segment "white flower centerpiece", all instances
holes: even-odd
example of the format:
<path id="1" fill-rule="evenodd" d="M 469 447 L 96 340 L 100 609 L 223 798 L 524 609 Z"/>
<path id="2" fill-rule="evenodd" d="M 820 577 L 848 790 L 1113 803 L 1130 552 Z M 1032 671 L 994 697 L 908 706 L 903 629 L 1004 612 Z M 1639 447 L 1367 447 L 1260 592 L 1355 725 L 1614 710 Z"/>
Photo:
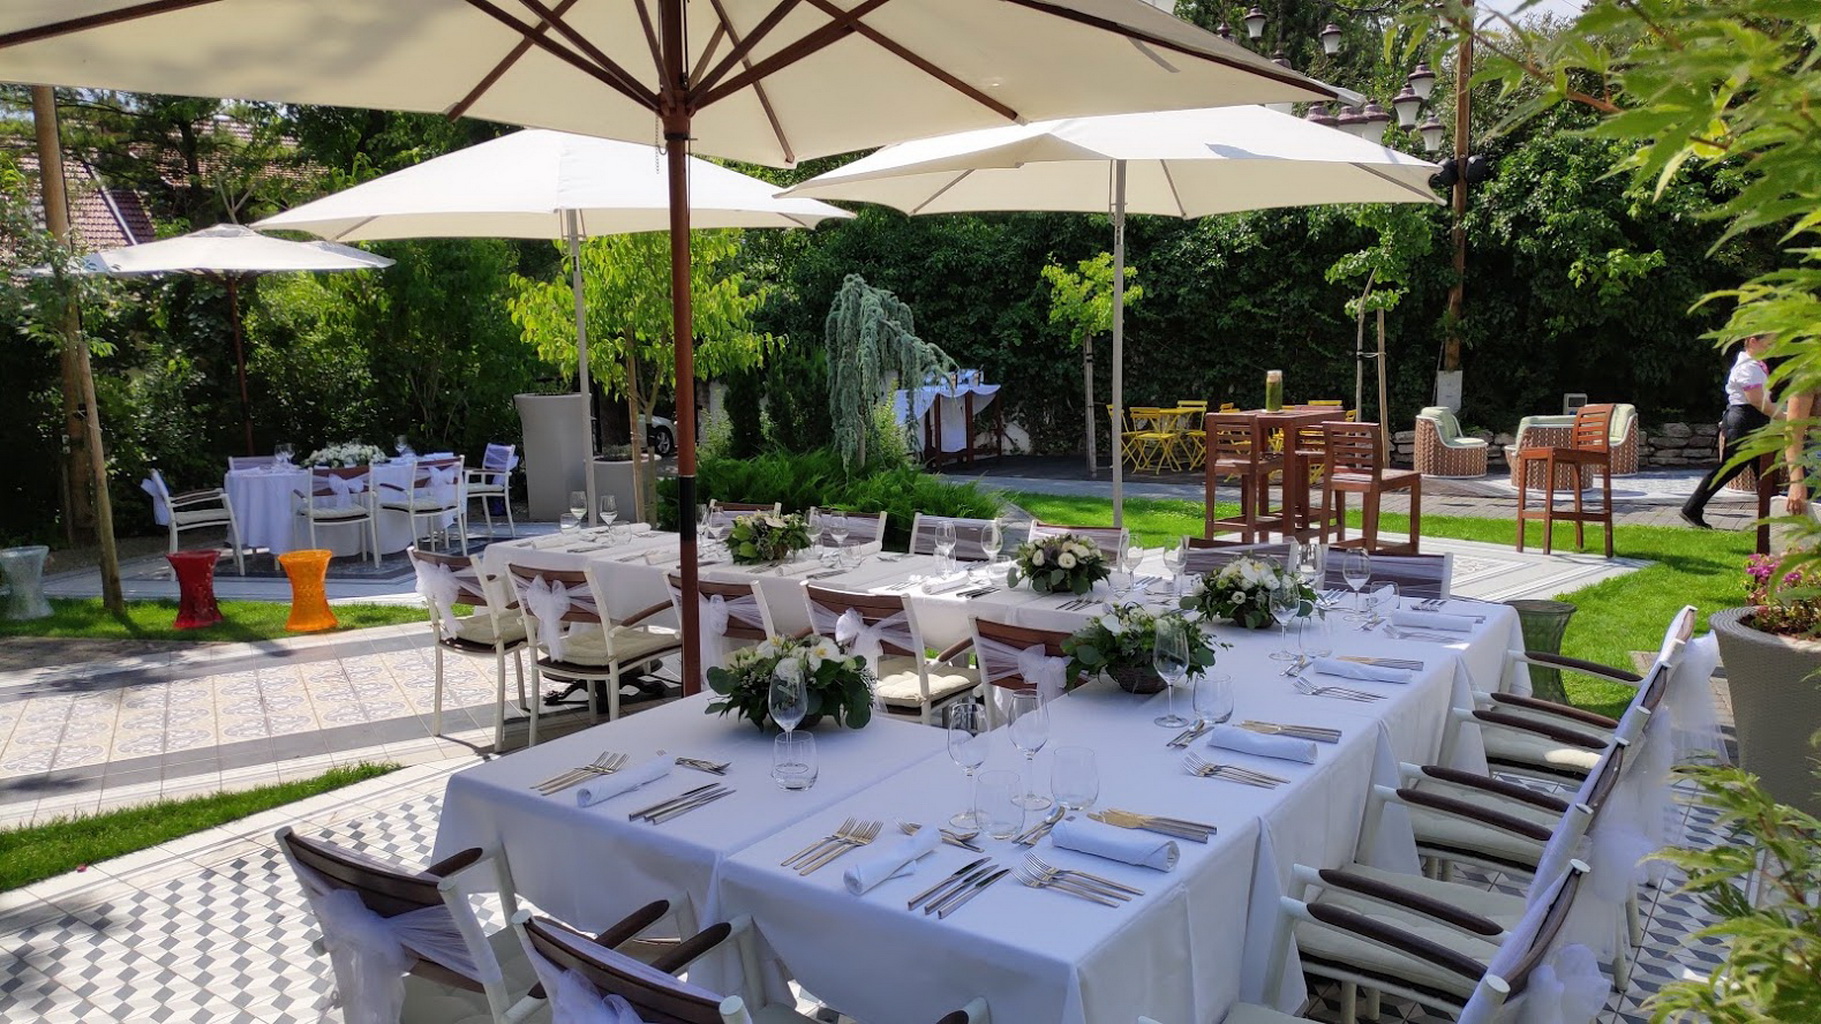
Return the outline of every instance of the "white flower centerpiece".
<path id="1" fill-rule="evenodd" d="M 1093 539 L 1069 533 L 1027 541 L 1018 548 L 1014 565 L 1008 575 L 1008 586 L 1015 587 L 1021 580 L 1028 580 L 1032 590 L 1040 593 L 1053 592 L 1088 593 L 1096 583 L 1111 574 L 1105 556 Z"/>
<path id="2" fill-rule="evenodd" d="M 871 719 L 873 680 L 862 656 L 844 654 L 834 640 L 816 636 L 800 637 L 772 636 L 756 645 L 734 651 L 725 667 L 710 668 L 706 673 L 709 685 L 719 699 L 708 704 L 707 713 L 724 715 L 734 711 L 763 730 L 773 727 L 769 710 L 769 692 L 779 664 L 792 658 L 801 661 L 808 695 L 807 712 L 799 728 L 809 729 L 827 716 L 839 725 L 856 729 L 864 727 Z"/>
<path id="3" fill-rule="evenodd" d="M 1274 624 L 1271 608 L 1277 594 L 1293 590 L 1303 604 L 1302 613 L 1307 614 L 1314 608 L 1316 596 L 1313 590 L 1278 563 L 1251 557 L 1241 557 L 1230 562 L 1216 573 L 1201 577 L 1191 592 L 1180 599 L 1181 609 L 1198 613 L 1203 621 L 1229 620 L 1245 628 L 1262 629 Z"/>
<path id="4" fill-rule="evenodd" d="M 1062 642 L 1062 650 L 1070 657 L 1069 675 L 1103 673 L 1115 680 L 1122 689 L 1139 694 L 1158 693 L 1165 684 L 1152 665 L 1156 638 L 1161 628 L 1178 629 L 1189 639 L 1189 677 L 1198 676 L 1215 663 L 1217 650 L 1232 646 L 1208 637 L 1189 623 L 1180 611 L 1154 612 L 1138 604 L 1127 602 L 1095 618 Z"/>
<path id="5" fill-rule="evenodd" d="M 346 442 L 325 447 L 312 452 L 304 461 L 306 465 L 341 468 L 387 462 L 387 455 L 377 446 L 354 442 Z"/>
<path id="6" fill-rule="evenodd" d="M 734 562 L 740 564 L 758 564 L 788 560 L 795 552 L 810 547 L 811 537 L 804 516 L 798 513 L 780 514 L 769 511 L 738 516 L 734 521 L 728 543 Z"/>

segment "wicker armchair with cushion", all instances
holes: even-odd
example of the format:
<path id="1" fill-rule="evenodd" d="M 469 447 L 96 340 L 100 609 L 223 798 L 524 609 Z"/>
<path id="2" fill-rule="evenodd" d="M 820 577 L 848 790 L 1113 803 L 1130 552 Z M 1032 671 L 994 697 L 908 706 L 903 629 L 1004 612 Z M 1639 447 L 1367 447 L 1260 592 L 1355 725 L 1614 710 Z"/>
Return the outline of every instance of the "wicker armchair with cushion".
<path id="1" fill-rule="evenodd" d="M 1487 470 L 1488 445 L 1484 440 L 1464 435 L 1454 414 L 1445 407 L 1425 407 L 1416 417 L 1414 458 L 1416 471 L 1426 476 L 1463 478 L 1484 476 Z"/>
<path id="2" fill-rule="evenodd" d="M 1611 475 L 1622 476 L 1636 474 L 1640 468 L 1640 429 L 1636 407 L 1629 404 L 1614 404 L 1610 429 Z"/>

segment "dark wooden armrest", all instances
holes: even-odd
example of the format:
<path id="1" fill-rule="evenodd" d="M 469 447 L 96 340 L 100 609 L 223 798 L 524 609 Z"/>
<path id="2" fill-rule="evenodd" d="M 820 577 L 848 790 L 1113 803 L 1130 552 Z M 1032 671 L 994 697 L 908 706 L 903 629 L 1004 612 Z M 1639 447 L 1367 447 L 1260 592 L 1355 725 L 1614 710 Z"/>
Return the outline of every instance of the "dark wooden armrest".
<path id="1" fill-rule="evenodd" d="M 947 662 L 973 647 L 973 638 L 964 638 L 946 648 L 935 655 L 934 660 L 938 662 Z"/>
<path id="2" fill-rule="evenodd" d="M 1565 814 L 1570 806 L 1569 802 L 1556 796 L 1527 788 L 1508 781 L 1440 766 L 1425 766 L 1420 769 L 1423 774 L 1442 782 L 1478 790 L 1512 799 L 1552 812 Z"/>
<path id="3" fill-rule="evenodd" d="M 654 604 L 617 621 L 616 625 L 627 626 L 632 626 L 660 612 L 672 609 L 674 605 L 667 599 L 666 601 Z"/>
<path id="4" fill-rule="evenodd" d="M 732 925 L 726 922 L 719 922 L 702 930 L 651 962 L 651 966 L 664 972 L 673 974 L 726 939 L 732 932 Z"/>
<path id="5" fill-rule="evenodd" d="M 1383 881 L 1355 874 L 1342 869 L 1323 869 L 1317 872 L 1324 884 L 1337 889 L 1354 892 L 1404 908 L 1480 935 L 1497 936 L 1503 931 L 1500 925 L 1486 918 L 1447 904 L 1425 895 L 1407 890 Z"/>
<path id="6" fill-rule="evenodd" d="M 1476 710 L 1472 714 L 1479 722 L 1527 732 L 1559 742 L 1596 751 L 1604 749 L 1609 742 L 1609 738 L 1591 735 L 1561 726 L 1495 710 Z"/>
<path id="7" fill-rule="evenodd" d="M 1622 669 L 1597 663 L 1550 653 L 1526 651 L 1523 656 L 1530 661 L 1540 662 L 1546 665 L 1574 670 L 1587 674 L 1605 677 L 1635 684 L 1642 681 L 1642 676 Z"/>
<path id="8" fill-rule="evenodd" d="M 1552 447 L 1527 447 L 1518 449 L 1517 457 L 1521 459 L 1532 458 L 1546 458 L 1552 456 L 1556 449 Z"/>
<path id="9" fill-rule="evenodd" d="M 1540 842 L 1547 842 L 1552 833 L 1549 828 L 1517 817 L 1454 798 L 1407 788 L 1400 788 L 1396 793 L 1407 803 L 1459 816 Z"/>
<path id="10" fill-rule="evenodd" d="M 381 482 L 369 489 L 374 491 L 383 490 L 396 491 L 400 493 L 408 493 L 413 489 L 410 487 L 402 487 L 389 483 Z"/>
<path id="11" fill-rule="evenodd" d="M 1495 702 L 1517 708 L 1543 713 L 1576 721 L 1591 726 L 1607 729 L 1617 729 L 1618 723 L 1615 719 L 1568 705 L 1514 694 L 1492 693 L 1490 698 Z"/>
<path id="12" fill-rule="evenodd" d="M 1373 919 L 1346 908 L 1317 903 L 1306 906 L 1310 916 L 1322 923 L 1390 946 L 1440 968 L 1477 982 L 1484 974 L 1485 966 L 1472 958 L 1420 936 L 1414 935 L 1388 923 Z"/>
<path id="13" fill-rule="evenodd" d="M 484 856 L 484 851 L 480 848 L 476 847 L 462 850 L 425 868 L 423 873 L 445 877 L 454 874 L 472 865 Z"/>
<path id="14" fill-rule="evenodd" d="M 595 937 L 594 941 L 598 944 L 610 948 L 614 948 L 632 938 L 671 912 L 668 900 L 659 899 L 637 910 Z"/>

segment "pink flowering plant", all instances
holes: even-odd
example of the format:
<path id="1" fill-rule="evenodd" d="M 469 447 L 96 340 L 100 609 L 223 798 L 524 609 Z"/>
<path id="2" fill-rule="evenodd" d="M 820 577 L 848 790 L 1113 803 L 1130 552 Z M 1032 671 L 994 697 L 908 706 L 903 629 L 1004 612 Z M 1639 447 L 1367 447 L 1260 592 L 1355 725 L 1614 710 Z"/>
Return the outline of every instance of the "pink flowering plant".
<path id="1" fill-rule="evenodd" d="M 1754 554 L 1747 563 L 1745 587 L 1748 602 L 1755 606 L 1749 624 L 1762 632 L 1809 637 L 1821 636 L 1821 577 L 1810 568 L 1801 567 L 1786 571 L 1776 559 L 1762 554 Z"/>

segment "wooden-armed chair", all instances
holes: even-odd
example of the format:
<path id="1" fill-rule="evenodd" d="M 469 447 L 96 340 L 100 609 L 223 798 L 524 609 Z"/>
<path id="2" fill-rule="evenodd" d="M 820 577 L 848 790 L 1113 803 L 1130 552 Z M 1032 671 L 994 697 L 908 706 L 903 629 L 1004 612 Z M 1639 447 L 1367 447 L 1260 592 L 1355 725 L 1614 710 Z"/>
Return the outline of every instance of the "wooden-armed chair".
<path id="1" fill-rule="evenodd" d="M 1577 550 L 1584 547 L 1584 525 L 1589 522 L 1602 523 L 1605 531 L 1604 556 L 1613 558 L 1612 517 L 1612 490 L 1613 458 L 1611 429 L 1615 406 L 1609 403 L 1582 406 L 1575 414 L 1568 447 L 1519 448 L 1516 478 L 1521 481 L 1531 480 L 1529 466 L 1540 463 L 1544 467 L 1542 479 L 1548 482 L 1541 509 L 1528 508 L 1528 487 L 1520 486 L 1518 492 L 1516 551 L 1524 551 L 1526 521 L 1542 520 L 1545 553 L 1552 553 L 1553 525 L 1557 519 L 1574 522 Z M 1556 495 L 1558 469 L 1566 470 L 1573 498 L 1572 511 L 1558 509 Z M 1593 510 L 1584 506 L 1587 472 L 1599 474 L 1603 498 Z"/>
<path id="2" fill-rule="evenodd" d="M 464 459 L 451 456 L 441 458 L 421 457 L 415 461 L 412 482 L 404 488 L 382 483 L 378 488 L 377 501 L 380 510 L 399 513 L 409 517 L 414 539 L 431 539 L 441 533 L 446 537 L 445 527 L 453 527 L 461 539 L 462 553 L 466 555 L 466 501 L 463 496 L 464 476 Z"/>
<path id="3" fill-rule="evenodd" d="M 1024 627 L 977 616 L 973 620 L 973 649 L 979 677 L 985 690 L 988 725 L 995 728 L 1006 719 L 1010 692 L 1026 688 L 1066 690 L 1075 684 L 1066 675 L 1066 654 L 1062 646 L 1072 633 Z"/>
<path id="4" fill-rule="evenodd" d="M 1325 447 L 1324 455 L 1323 508 L 1332 512 L 1336 547 L 1361 547 L 1373 552 L 1420 554 L 1422 475 L 1411 470 L 1388 469 L 1380 425 L 1375 423 L 1330 422 L 1322 424 Z M 1391 546 L 1381 546 L 1378 541 L 1380 509 L 1383 494 L 1400 490 L 1409 491 L 1409 542 Z M 1345 497 L 1348 493 L 1360 495 L 1362 514 L 1361 537 L 1346 540 Z M 1326 521 L 1320 534 L 1322 542 L 1329 543 Z"/>
<path id="5" fill-rule="evenodd" d="M 953 525 L 956 541 L 953 557 L 959 561 L 984 561 L 990 559 L 985 543 L 990 527 L 997 527 L 1000 532 L 1001 551 L 1010 550 L 1012 546 L 1005 534 L 1004 524 L 996 519 L 986 519 L 929 515 L 919 512 L 913 518 L 908 551 L 913 554 L 936 554 L 938 528 L 945 523 Z"/>
<path id="6" fill-rule="evenodd" d="M 526 627 L 517 602 L 510 597 L 510 587 L 503 581 L 486 578 L 480 565 L 468 556 L 427 552 L 414 547 L 407 550 L 417 576 L 419 593 L 425 597 L 435 638 L 432 733 L 441 737 L 445 679 L 445 649 L 469 656 L 493 656 L 497 678 L 495 750 L 503 748 L 506 711 L 506 653 L 511 653 L 517 680 L 519 707 L 528 708 L 522 653 L 528 642 Z M 469 605 L 475 610 L 466 616 L 454 614 L 454 605 Z M 501 599 L 490 596 L 490 591 L 504 592 Z"/>
<path id="7" fill-rule="evenodd" d="M 750 582 L 737 583 L 698 579 L 698 589 L 701 618 L 702 669 L 723 667 L 733 651 L 765 641 L 772 632 L 755 584 Z M 672 572 L 667 577 L 671 598 L 680 618 L 682 607 L 682 580 L 680 574 Z M 721 609 L 719 613 L 713 610 L 717 603 Z"/>
<path id="8" fill-rule="evenodd" d="M 228 456 L 230 470 L 262 469 L 276 465 L 277 460 L 275 455 L 269 454 L 265 455 L 241 456 Z"/>
<path id="9" fill-rule="evenodd" d="M 681 635 L 641 624 L 652 617 L 673 607 L 667 599 L 616 621 L 604 611 L 605 602 L 588 571 L 544 569 L 509 563 L 508 572 L 527 626 L 537 677 L 584 684 L 588 690 L 590 715 L 599 714 L 594 682 L 606 683 L 609 721 L 619 717 L 621 675 L 680 649 Z M 528 744 L 537 744 L 541 699 L 532 700 Z"/>
<path id="10" fill-rule="evenodd" d="M 1397 584 L 1400 598 L 1445 599 L 1451 596 L 1452 553 L 1437 555 L 1405 554 L 1374 554 L 1371 559 L 1371 580 L 1368 587 L 1388 582 Z M 1324 585 L 1327 589 L 1336 590 L 1347 587 L 1339 557 L 1330 560 L 1325 573 Z"/>
<path id="11" fill-rule="evenodd" d="M 515 445 L 489 443 L 485 448 L 480 469 L 467 469 L 464 513 L 468 502 L 480 500 L 490 539 L 493 532 L 492 507 L 494 501 L 500 502 L 512 537 L 517 537 L 511 502 L 511 476 L 519 461 Z"/>
<path id="12" fill-rule="evenodd" d="M 730 502 L 715 502 L 710 520 L 717 525 L 731 527 L 734 520 L 742 516 L 758 512 L 780 513 L 782 509 L 782 502 L 762 503 Z"/>
<path id="13" fill-rule="evenodd" d="M 320 548 L 315 535 L 319 525 L 366 527 L 362 535 L 363 550 L 370 551 L 374 565 L 380 565 L 381 557 L 377 531 L 377 505 L 370 468 L 366 466 L 324 467 L 311 468 L 308 492 L 294 491 L 296 513 L 307 519 L 311 548 Z"/>
<path id="14" fill-rule="evenodd" d="M 1291 552 L 1287 542 L 1245 544 L 1200 537 L 1183 536 L 1183 572 L 1190 574 L 1209 574 L 1218 572 L 1234 561 L 1242 557 L 1260 558 L 1282 564 Z"/>
<path id="15" fill-rule="evenodd" d="M 1242 543 L 1250 544 L 1267 539 L 1272 532 L 1288 531 L 1287 511 L 1272 512 L 1269 503 L 1270 478 L 1284 468 L 1283 455 L 1271 450 L 1265 427 L 1256 417 L 1246 414 L 1221 412 L 1205 416 L 1205 503 L 1204 536 L 1211 539 L 1220 533 L 1238 532 Z M 1238 479 L 1240 514 L 1230 517 L 1217 517 L 1218 481 L 1223 477 Z"/>
<path id="16" fill-rule="evenodd" d="M 153 468 L 144 487 L 151 495 L 155 504 L 162 507 L 167 523 L 169 538 L 168 553 L 175 553 L 179 548 L 179 535 L 182 531 L 220 526 L 225 528 L 238 574 L 245 575 L 244 552 L 237 520 L 228 494 L 224 488 L 202 489 L 174 494 L 169 489 L 160 471 Z"/>
<path id="17" fill-rule="evenodd" d="M 841 543 L 842 548 L 860 549 L 862 553 L 875 553 L 882 550 L 888 516 L 888 511 L 862 513 L 812 507 L 807 516 L 813 543 L 833 546 L 835 542 L 827 516 L 838 515 L 843 517 L 847 532 Z"/>
<path id="18" fill-rule="evenodd" d="M 804 588 L 815 633 L 836 640 L 847 651 L 865 656 L 877 677 L 874 689 L 874 702 L 892 714 L 915 715 L 924 724 L 939 724 L 941 710 L 954 700 L 971 699 L 980 682 L 978 671 L 957 662 L 972 644 L 964 639 L 929 659 L 912 604 L 901 594 L 869 594 L 832 589 L 811 583 Z"/>

